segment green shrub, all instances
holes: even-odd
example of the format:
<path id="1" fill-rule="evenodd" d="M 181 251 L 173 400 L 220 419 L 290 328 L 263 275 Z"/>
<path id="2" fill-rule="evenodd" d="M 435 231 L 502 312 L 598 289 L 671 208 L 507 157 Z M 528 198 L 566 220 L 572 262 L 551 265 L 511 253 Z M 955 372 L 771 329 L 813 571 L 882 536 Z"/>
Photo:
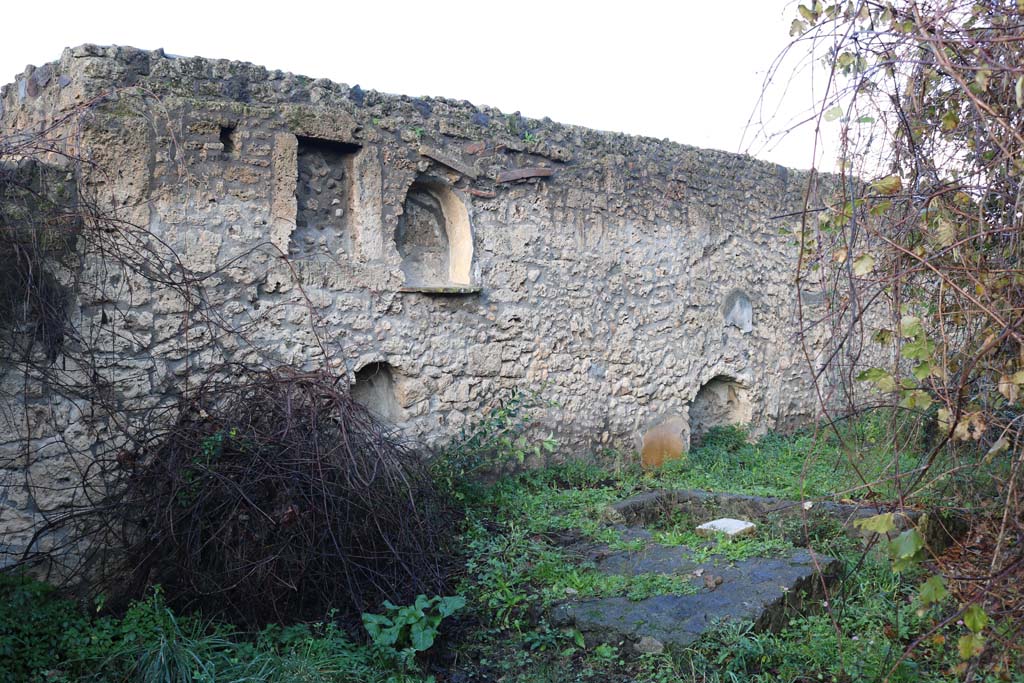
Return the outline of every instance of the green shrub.
<path id="1" fill-rule="evenodd" d="M 701 442 L 701 448 L 708 451 L 717 451 L 727 453 L 734 453 L 747 445 L 749 436 L 745 429 L 737 425 L 719 425 L 711 428 L 704 436 Z"/>
<path id="2" fill-rule="evenodd" d="M 431 648 L 438 634 L 441 622 L 464 606 L 466 601 L 462 596 L 435 596 L 429 599 L 421 593 L 412 605 L 398 606 L 388 601 L 384 601 L 385 614 L 363 613 L 362 620 L 373 644 L 405 669 L 414 668 L 414 656 Z"/>
<path id="3" fill-rule="evenodd" d="M 532 417 L 537 410 L 549 404 L 541 399 L 538 392 L 524 392 L 513 389 L 475 423 L 463 429 L 459 437 L 437 455 L 431 464 L 435 481 L 459 501 L 472 494 L 481 475 L 511 464 L 521 466 L 529 455 L 539 456 L 554 452 L 558 443 L 551 437 L 533 441 L 526 435 L 533 422 Z"/>
<path id="4" fill-rule="evenodd" d="M 89 622 L 72 601 L 60 597 L 53 587 L 18 574 L 0 574 L 0 663 L 0 679 L 3 683 L 43 679 L 47 671 L 63 667 L 71 658 L 80 658 L 87 654 L 89 639 Z"/>

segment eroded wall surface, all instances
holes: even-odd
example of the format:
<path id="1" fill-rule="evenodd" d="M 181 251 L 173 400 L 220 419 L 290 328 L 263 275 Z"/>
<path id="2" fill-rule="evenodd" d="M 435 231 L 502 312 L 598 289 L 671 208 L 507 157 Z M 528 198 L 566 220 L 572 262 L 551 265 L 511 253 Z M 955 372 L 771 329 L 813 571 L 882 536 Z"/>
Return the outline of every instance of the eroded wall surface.
<path id="1" fill-rule="evenodd" d="M 28 70 L 2 92 L 2 134 L 65 126 L 68 146 L 90 162 L 80 179 L 89 194 L 168 246 L 182 272 L 203 277 L 208 305 L 226 326 L 245 331 L 246 344 L 205 326 L 188 326 L 179 294 L 145 278 L 113 274 L 105 281 L 101 255 L 85 255 L 73 316 L 107 351 L 101 373 L 109 390 L 145 404 L 194 369 L 223 361 L 326 364 L 354 380 L 373 367 L 373 386 L 361 390 L 410 435 L 434 444 L 448 440 L 506 388 L 537 389 L 558 404 L 544 415 L 542 428 L 560 437 L 565 455 L 588 455 L 604 447 L 633 450 L 638 433 L 671 417 L 688 419 L 691 403 L 708 381 L 738 382 L 745 405 L 738 409 L 757 430 L 790 426 L 815 413 L 815 401 L 796 339 L 793 277 L 795 248 L 781 230 L 793 227 L 807 186 L 804 175 L 739 155 L 535 120 L 449 100 L 392 96 L 238 63 L 88 45 L 67 50 L 58 62 Z M 26 543 L 25 530 L 69 501 L 40 489 L 38 483 L 78 475 L 76 462 L 116 432 L 86 418 L 87 402 L 61 401 L 8 376 L 0 444 L 5 545 L 12 552 Z"/>

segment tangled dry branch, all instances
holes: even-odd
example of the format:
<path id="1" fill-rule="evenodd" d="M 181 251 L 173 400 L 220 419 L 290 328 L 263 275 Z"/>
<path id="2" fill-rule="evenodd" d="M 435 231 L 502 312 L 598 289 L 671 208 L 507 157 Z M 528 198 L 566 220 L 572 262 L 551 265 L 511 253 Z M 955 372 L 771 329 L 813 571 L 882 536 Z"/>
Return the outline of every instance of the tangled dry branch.
<path id="1" fill-rule="evenodd" d="M 407 445 L 348 396 L 347 384 L 323 372 L 301 373 L 286 369 L 258 372 L 241 369 L 223 380 L 205 384 L 193 396 L 179 420 L 151 451 L 122 452 L 121 460 L 130 473 L 126 483 L 125 512 L 139 528 L 129 553 L 137 585 L 163 584 L 169 596 L 186 608 L 199 607 L 248 625 L 321 617 L 332 608 L 353 617 L 387 599 L 408 603 L 419 593 L 441 594 L 448 571 L 445 548 L 450 537 L 452 514 L 435 490 L 422 453 Z"/>
<path id="2" fill-rule="evenodd" d="M 109 102 L 144 109 L 151 125 L 172 128 L 144 93 L 128 90 L 88 104 L 42 130 L 0 138 L 0 430 L 19 439 L 0 444 L 0 478 L 7 506 L 31 513 L 24 529 L 6 532 L 23 539 L 15 557 L 4 537 L 5 566 L 34 566 L 89 592 L 115 589 L 114 597 L 133 598 L 153 582 L 163 582 L 171 601 L 248 624 L 324 616 L 330 608 L 349 618 L 385 599 L 408 603 L 417 593 L 440 593 L 446 581 L 451 515 L 426 472 L 421 451 L 400 439 L 348 397 L 348 379 L 326 369 L 334 349 L 321 341 L 321 357 L 301 372 L 284 367 L 249 338 L 247 330 L 226 322 L 208 287 L 221 273 L 193 273 L 172 246 L 130 217 L 132 208 L 105 197 L 105 171 L 78 142 Z M 168 301 L 167 329 L 182 351 L 163 358 L 162 378 L 143 393 L 131 388 L 156 370 L 151 349 L 152 319 L 132 306 L 134 294 L 149 291 Z M 269 242 L 253 246 L 277 260 L 283 256 Z M 231 348 L 250 351 L 244 364 L 231 361 Z"/>

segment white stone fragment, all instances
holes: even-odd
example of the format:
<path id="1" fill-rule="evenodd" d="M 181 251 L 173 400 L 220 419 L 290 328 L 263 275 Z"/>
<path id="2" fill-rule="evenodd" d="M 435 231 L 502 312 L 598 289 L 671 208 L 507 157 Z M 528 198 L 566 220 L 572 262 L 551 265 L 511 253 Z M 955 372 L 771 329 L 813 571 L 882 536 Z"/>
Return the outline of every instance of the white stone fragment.
<path id="1" fill-rule="evenodd" d="M 695 528 L 698 535 L 709 537 L 718 534 L 724 534 L 729 537 L 734 537 L 753 533 L 757 526 L 751 522 L 730 518 L 720 518 L 700 525 Z"/>

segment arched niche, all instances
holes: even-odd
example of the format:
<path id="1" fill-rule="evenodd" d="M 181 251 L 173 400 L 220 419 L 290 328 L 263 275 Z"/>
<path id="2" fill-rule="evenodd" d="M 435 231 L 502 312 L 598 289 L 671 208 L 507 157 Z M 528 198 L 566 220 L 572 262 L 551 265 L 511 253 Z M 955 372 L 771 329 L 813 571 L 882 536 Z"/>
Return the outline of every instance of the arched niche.
<path id="1" fill-rule="evenodd" d="M 395 243 L 401 258 L 406 287 L 419 288 L 458 286 L 471 286 L 473 244 L 468 210 L 460 198 L 444 182 L 420 179 L 411 185 L 407 193 L 395 235 Z"/>
<path id="2" fill-rule="evenodd" d="M 723 302 L 722 311 L 725 326 L 737 327 L 744 334 L 753 331 L 753 306 L 750 298 L 744 290 L 734 289 L 728 293 Z"/>
<path id="3" fill-rule="evenodd" d="M 364 366 L 355 372 L 355 381 L 350 390 L 352 399 L 366 408 L 376 416 L 391 424 L 397 424 L 402 419 L 402 410 L 397 399 L 394 380 L 390 365 L 385 362 L 373 362 Z"/>
<path id="4" fill-rule="evenodd" d="M 692 446 L 699 445 L 708 431 L 716 426 L 749 424 L 752 417 L 752 406 L 749 389 L 734 378 L 727 375 L 717 375 L 705 383 L 698 391 L 690 407 L 689 418 Z"/>

